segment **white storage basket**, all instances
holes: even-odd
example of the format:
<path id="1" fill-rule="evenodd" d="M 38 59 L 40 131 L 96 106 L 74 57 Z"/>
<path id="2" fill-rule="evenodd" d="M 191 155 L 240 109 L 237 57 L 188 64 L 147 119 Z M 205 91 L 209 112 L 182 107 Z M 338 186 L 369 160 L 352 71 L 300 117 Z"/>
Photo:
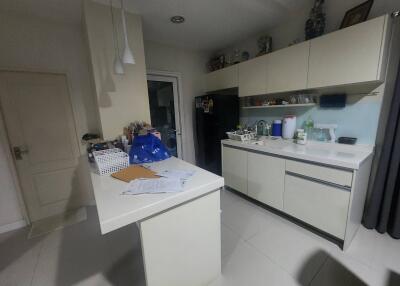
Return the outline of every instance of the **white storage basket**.
<path id="1" fill-rule="evenodd" d="M 93 154 L 96 163 L 97 171 L 99 175 L 107 175 L 112 173 L 117 172 L 125 168 L 129 167 L 129 155 L 117 148 L 112 148 L 114 149 L 110 149 L 98 151 L 94 151 Z"/>
<path id="2" fill-rule="evenodd" d="M 256 134 L 253 132 L 249 132 L 245 134 L 238 134 L 236 130 L 235 132 L 226 132 L 226 135 L 227 133 L 229 139 L 239 141 L 249 141 L 253 139 L 254 139 Z"/>

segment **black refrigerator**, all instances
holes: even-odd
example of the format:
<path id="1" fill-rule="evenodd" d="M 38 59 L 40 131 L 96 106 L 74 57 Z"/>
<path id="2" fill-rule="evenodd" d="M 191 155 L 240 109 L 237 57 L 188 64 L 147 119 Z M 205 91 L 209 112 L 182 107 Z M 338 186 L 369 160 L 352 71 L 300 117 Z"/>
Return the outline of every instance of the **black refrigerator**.
<path id="1" fill-rule="evenodd" d="M 196 158 L 198 166 L 216 174 L 221 175 L 221 140 L 227 138 L 226 132 L 235 130 L 239 122 L 239 99 L 237 94 L 212 94 L 201 96 L 195 98 L 196 116 L 197 151 Z"/>

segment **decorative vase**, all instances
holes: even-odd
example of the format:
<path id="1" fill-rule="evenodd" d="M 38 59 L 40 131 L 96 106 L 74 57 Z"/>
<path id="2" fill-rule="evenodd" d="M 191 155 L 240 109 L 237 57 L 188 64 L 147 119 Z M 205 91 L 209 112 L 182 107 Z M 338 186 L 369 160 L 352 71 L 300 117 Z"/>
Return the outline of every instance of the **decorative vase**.
<path id="1" fill-rule="evenodd" d="M 310 17 L 306 22 L 305 32 L 305 36 L 306 40 L 312 39 L 322 35 L 323 34 L 325 30 L 326 20 L 325 13 L 323 12 L 323 8 L 324 0 L 315 0 L 314 6 L 313 7 L 310 13 Z"/>

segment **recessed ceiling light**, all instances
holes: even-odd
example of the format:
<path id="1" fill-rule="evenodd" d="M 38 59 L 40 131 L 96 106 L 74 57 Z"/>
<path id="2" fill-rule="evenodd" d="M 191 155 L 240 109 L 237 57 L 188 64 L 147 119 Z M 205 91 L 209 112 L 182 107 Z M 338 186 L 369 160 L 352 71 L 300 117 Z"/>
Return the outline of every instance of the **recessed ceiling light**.
<path id="1" fill-rule="evenodd" d="M 185 20 L 185 18 L 183 16 L 177 15 L 172 17 L 171 16 L 170 20 L 172 23 L 179 24 L 184 22 Z"/>

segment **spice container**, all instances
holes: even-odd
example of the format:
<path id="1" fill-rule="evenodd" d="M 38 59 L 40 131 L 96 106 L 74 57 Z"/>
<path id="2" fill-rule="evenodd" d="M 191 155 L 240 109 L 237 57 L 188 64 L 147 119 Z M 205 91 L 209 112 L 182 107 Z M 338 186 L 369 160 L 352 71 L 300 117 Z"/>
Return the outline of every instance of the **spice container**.
<path id="1" fill-rule="evenodd" d="M 305 145 L 307 142 L 307 133 L 304 132 L 304 129 L 297 129 L 297 136 L 296 143 L 301 145 Z"/>

